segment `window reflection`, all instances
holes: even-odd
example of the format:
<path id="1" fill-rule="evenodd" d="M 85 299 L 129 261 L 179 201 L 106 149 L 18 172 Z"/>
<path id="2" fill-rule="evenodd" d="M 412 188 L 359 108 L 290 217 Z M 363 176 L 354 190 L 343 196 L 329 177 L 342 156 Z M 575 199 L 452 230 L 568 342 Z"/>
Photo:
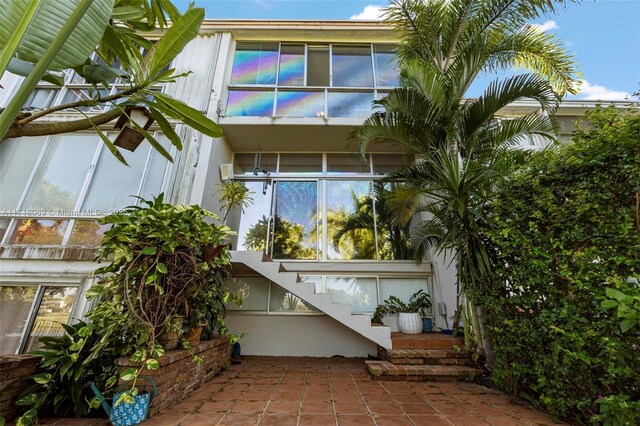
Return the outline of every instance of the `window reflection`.
<path id="1" fill-rule="evenodd" d="M 342 46 L 334 45 L 332 48 L 332 68 L 333 78 L 332 87 L 374 87 L 373 77 L 371 55 L 371 46 Z"/>
<path id="2" fill-rule="evenodd" d="M 310 304 L 276 284 L 272 284 L 270 290 L 270 299 L 269 312 L 292 312 L 303 313 L 318 312 L 318 310 Z"/>
<path id="3" fill-rule="evenodd" d="M 333 299 L 334 303 L 345 304 L 350 304 L 354 313 L 371 312 L 375 311 L 377 304 L 377 285 L 376 278 L 354 277 L 327 277 L 327 289 L 329 293 L 333 295 Z"/>
<path id="4" fill-rule="evenodd" d="M 64 329 L 61 324 L 68 324 L 77 293 L 77 287 L 46 287 L 32 327 L 26 342 L 24 353 L 39 348 L 38 341 L 41 337 L 60 336 L 65 333 Z"/>
<path id="5" fill-rule="evenodd" d="M 12 243 L 18 244 L 53 245 L 61 245 L 69 222 L 68 220 L 26 219 L 21 219 L 18 223 Z"/>
<path id="6" fill-rule="evenodd" d="M 68 243 L 70 245 L 84 245 L 99 246 L 106 231 L 111 228 L 112 224 L 107 224 L 101 225 L 95 220 L 76 220 Z"/>
<path id="7" fill-rule="evenodd" d="M 15 353 L 18 348 L 19 343 L 25 327 L 28 321 L 30 309 L 37 290 L 37 286 L 0 286 L 0 355 Z"/>
<path id="8" fill-rule="evenodd" d="M 275 84 L 276 80 L 276 70 L 278 58 L 278 48 L 279 44 L 276 42 L 239 42 L 236 47 L 236 51 L 234 56 L 231 81 L 232 84 Z"/>

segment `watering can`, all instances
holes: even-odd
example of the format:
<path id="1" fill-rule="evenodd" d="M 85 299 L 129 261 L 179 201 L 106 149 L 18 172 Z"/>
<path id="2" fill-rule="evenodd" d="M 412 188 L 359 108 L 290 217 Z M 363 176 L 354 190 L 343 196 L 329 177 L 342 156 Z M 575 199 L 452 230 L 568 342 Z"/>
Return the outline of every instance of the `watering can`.
<path id="1" fill-rule="evenodd" d="M 117 406 L 110 406 L 100 391 L 96 386 L 94 382 L 89 382 L 88 384 L 93 392 L 97 397 L 101 405 L 109 417 L 110 420 L 114 426 L 133 426 L 142 423 L 147 417 L 147 413 L 150 406 L 157 393 L 157 388 L 155 383 L 150 377 L 141 376 L 151 383 L 153 390 L 153 394 L 147 392 L 133 396 L 134 402 L 130 403 L 125 401 L 120 402 Z M 114 394 L 113 401 L 117 401 L 124 391 L 119 391 Z"/>

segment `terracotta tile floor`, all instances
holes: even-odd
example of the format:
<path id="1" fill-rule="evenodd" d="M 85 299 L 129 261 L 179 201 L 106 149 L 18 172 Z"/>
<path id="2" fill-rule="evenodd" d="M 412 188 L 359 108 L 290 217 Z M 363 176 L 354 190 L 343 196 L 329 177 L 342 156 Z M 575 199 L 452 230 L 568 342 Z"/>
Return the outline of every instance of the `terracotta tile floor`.
<path id="1" fill-rule="evenodd" d="M 245 357 L 240 364 L 233 366 L 191 394 L 187 399 L 142 424 L 148 426 L 271 425 L 275 426 L 334 425 L 410 425 L 414 426 L 465 425 L 492 425 L 496 426 L 529 425 L 550 425 L 554 424 L 548 415 L 524 405 L 516 403 L 502 393 L 473 384 L 465 383 L 387 382 L 372 381 L 367 374 L 362 359 L 266 357 Z M 104 426 L 109 424 L 105 419 L 40 419 L 39 424 L 62 426 Z"/>
<path id="2" fill-rule="evenodd" d="M 187 399 L 145 422 L 143 426 L 274 425 L 278 426 L 295 425 L 358 425 L 423 425 L 427 426 L 448 425 L 549 425 L 554 424 L 549 416 L 539 411 L 511 401 L 509 397 L 496 391 L 468 383 L 380 382 L 372 381 L 365 370 L 363 359 L 266 357 L 245 357 L 240 364 L 235 365 L 190 395 Z"/>

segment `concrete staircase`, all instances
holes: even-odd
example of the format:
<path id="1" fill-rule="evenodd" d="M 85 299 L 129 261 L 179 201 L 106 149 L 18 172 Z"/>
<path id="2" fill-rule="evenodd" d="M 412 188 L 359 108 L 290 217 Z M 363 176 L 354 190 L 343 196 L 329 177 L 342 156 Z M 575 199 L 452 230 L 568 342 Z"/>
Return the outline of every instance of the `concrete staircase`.
<path id="1" fill-rule="evenodd" d="M 231 251 L 232 263 L 241 263 L 255 272 L 265 277 L 339 322 L 385 349 L 391 349 L 391 332 L 389 326 L 371 326 L 371 316 L 367 314 L 352 314 L 350 305 L 333 303 L 333 295 L 326 293 L 316 293 L 314 284 L 301 282 L 297 272 L 288 272 L 280 262 L 272 260 L 261 252 L 249 251 Z"/>
<path id="2" fill-rule="evenodd" d="M 425 333 L 418 335 L 413 335 L 398 333 L 392 333 L 392 350 L 378 346 L 378 355 L 381 360 L 365 360 L 366 367 L 374 380 L 395 381 L 403 380 L 414 381 L 449 381 L 466 380 L 482 374 L 483 370 L 467 366 L 467 361 L 465 352 L 456 351 L 454 347 L 462 345 L 462 339 L 438 333 Z"/>

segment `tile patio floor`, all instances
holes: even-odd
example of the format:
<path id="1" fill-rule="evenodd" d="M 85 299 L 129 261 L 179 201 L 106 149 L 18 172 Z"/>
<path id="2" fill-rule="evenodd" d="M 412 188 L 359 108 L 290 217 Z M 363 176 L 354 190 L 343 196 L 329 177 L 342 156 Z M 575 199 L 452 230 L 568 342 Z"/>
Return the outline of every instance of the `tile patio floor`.
<path id="1" fill-rule="evenodd" d="M 496 391 L 472 384 L 464 383 L 384 382 L 370 380 L 362 359 L 265 357 L 245 357 L 240 364 L 232 366 L 212 381 L 193 392 L 186 400 L 144 422 L 143 426 L 273 425 L 277 426 L 302 425 L 423 425 L 428 426 L 451 425 L 548 425 L 554 424 L 548 415 L 511 401 L 509 397 Z"/>

